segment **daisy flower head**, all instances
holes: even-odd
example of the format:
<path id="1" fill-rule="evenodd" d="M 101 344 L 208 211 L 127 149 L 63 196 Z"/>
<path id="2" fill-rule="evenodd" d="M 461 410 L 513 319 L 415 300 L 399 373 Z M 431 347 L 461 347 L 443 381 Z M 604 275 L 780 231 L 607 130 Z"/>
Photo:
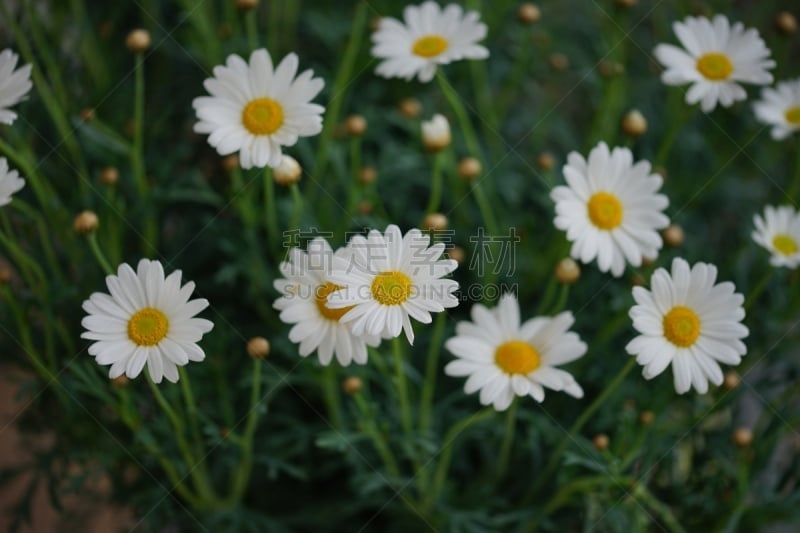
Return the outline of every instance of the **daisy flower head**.
<path id="1" fill-rule="evenodd" d="M 405 23 L 390 17 L 382 18 L 378 29 L 372 35 L 373 47 L 371 51 L 372 55 L 383 60 L 376 69 L 376 74 L 387 78 L 398 77 L 409 81 L 416 75 L 421 82 L 430 82 L 435 75 L 437 66 L 463 59 L 486 59 L 489 55 L 488 50 L 477 43 L 486 37 L 488 27 L 479 21 L 479 13 L 472 11 L 465 13 L 458 4 L 449 4 L 443 9 L 433 1 L 428 1 L 419 6 L 406 6 L 403 13 Z"/>
<path id="2" fill-rule="evenodd" d="M 175 271 L 166 277 L 161 262 L 142 258 L 135 271 L 127 264 L 120 265 L 116 275 L 106 276 L 106 283 L 110 294 L 95 292 L 83 304 L 83 308 L 88 314 L 81 322 L 86 331 L 80 337 L 94 341 L 87 351 L 101 365 L 111 365 L 108 378 L 115 379 L 123 374 L 132 379 L 140 374 L 146 363 L 150 377 L 154 383 L 161 383 L 162 377 L 175 384 L 179 378 L 177 366 L 184 366 L 190 361 L 202 361 L 206 355 L 197 344 L 213 327 L 213 322 L 194 316 L 210 305 L 206 299 L 190 299 L 195 287 L 192 281 L 181 286 L 181 271 Z"/>
<path id="3" fill-rule="evenodd" d="M 668 44 L 659 44 L 654 51 L 655 56 L 665 68 L 661 80 L 668 85 L 692 84 L 686 95 L 686 102 L 691 105 L 700 102 L 702 110 L 707 113 L 712 111 L 718 103 L 727 108 L 737 101 L 744 100 L 747 95 L 740 82 L 761 85 L 772 83 L 773 77 L 767 70 L 775 66 L 775 62 L 769 58 L 770 52 L 756 29 L 752 28 L 747 29 L 739 22 L 732 25 L 724 15 L 716 15 L 712 20 L 702 17 L 688 17 L 682 22 L 674 22 L 673 28 L 684 49 Z"/>
<path id="4" fill-rule="evenodd" d="M 715 283 L 718 269 L 712 264 L 698 263 L 691 267 L 684 259 L 674 258 L 670 273 L 662 267 L 656 270 L 651 279 L 651 290 L 635 286 L 632 293 L 636 303 L 629 312 L 634 328 L 641 334 L 628 343 L 626 350 L 644 367 L 643 376 L 649 380 L 660 374 L 672 363 L 675 390 L 681 395 L 693 387 L 701 394 L 707 393 L 709 380 L 717 386 L 724 382 L 719 363 L 738 365 L 747 348 L 741 339 L 748 337 L 749 331 L 741 322 L 746 314 L 743 307 L 744 297 L 736 291 L 732 282 Z"/>
<path id="5" fill-rule="evenodd" d="M 756 230 L 751 234 L 754 241 L 772 253 L 770 263 L 776 267 L 784 266 L 791 269 L 797 268 L 800 263 L 800 213 L 790 206 L 786 205 L 778 207 L 770 206 L 765 207 L 763 219 L 759 214 L 754 215 L 754 223 Z"/>
<path id="6" fill-rule="evenodd" d="M 329 280 L 334 268 L 346 268 L 351 253 L 348 248 L 340 248 L 334 252 L 324 238 L 318 237 L 309 242 L 306 252 L 294 247 L 289 251 L 289 260 L 279 266 L 284 278 L 275 280 L 274 286 L 281 294 L 273 306 L 280 311 L 280 319 L 286 323 L 294 325 L 289 333 L 290 340 L 299 344 L 299 354 L 304 358 L 316 350 L 321 364 L 329 366 L 334 355 L 343 367 L 354 361 L 359 365 L 367 362 L 367 346 L 376 347 L 380 342 L 380 335 L 354 335 L 349 326 L 340 320 L 351 308 L 332 308 L 327 305 L 327 298 L 333 292 L 343 287 Z"/>
<path id="7" fill-rule="evenodd" d="M 194 126 L 194 132 L 209 134 L 208 141 L 222 156 L 238 152 L 241 166 L 245 169 L 255 167 L 277 167 L 281 161 L 281 146 L 293 146 L 300 137 L 316 135 L 321 132 L 323 107 L 310 102 L 324 87 L 323 79 L 313 77 L 312 70 L 306 70 L 296 77 L 298 66 L 298 56 L 290 52 L 275 69 L 266 48 L 253 51 L 248 62 L 236 54 L 229 55 L 225 65 L 216 66 L 213 71 L 214 77 L 205 80 L 204 86 L 211 96 L 196 97 L 192 102 L 199 121 Z"/>
<path id="8" fill-rule="evenodd" d="M 623 273 L 626 261 L 635 267 L 640 266 L 643 258 L 653 261 L 664 243 L 657 230 L 667 227 L 670 221 L 662 212 L 668 205 L 668 197 L 657 193 L 663 181 L 660 176 L 651 172 L 651 164 L 645 160 L 634 163 L 630 149 L 617 147 L 611 151 L 603 141 L 591 151 L 587 160 L 576 152 L 570 153 L 563 171 L 567 186 L 558 186 L 551 191 L 551 198 L 556 202 L 556 216 L 553 222 L 557 228 L 567 232 L 567 238 L 572 242 L 571 256 L 587 264 L 596 258 L 600 270 L 619 278 Z"/>
<path id="9" fill-rule="evenodd" d="M 32 83 L 30 77 L 32 65 L 25 65 L 15 71 L 19 56 L 9 49 L 5 49 L 0 54 L 0 123 L 12 125 L 18 114 L 8 109 L 21 101 L 25 97 L 32 87 Z"/>
<path id="10" fill-rule="evenodd" d="M 568 331 L 575 321 L 571 312 L 563 312 L 553 317 L 536 317 L 521 323 L 519 304 L 515 295 L 507 293 L 501 297 L 497 306 L 491 310 L 478 303 L 471 308 L 472 322 L 459 322 L 456 327 L 456 335 L 446 341 L 445 347 L 458 358 L 445 366 L 445 374 L 456 377 L 468 377 L 464 387 L 465 393 L 471 394 L 480 390 L 479 400 L 482 405 L 493 405 L 498 412 L 507 409 L 515 396 L 531 396 L 538 402 L 542 402 L 545 396 L 544 389 L 563 391 L 577 398 L 583 397 L 583 390 L 570 373 L 555 367 L 578 359 L 585 354 L 587 347 L 576 333 Z"/>
<path id="11" fill-rule="evenodd" d="M 759 121 L 772 127 L 771 134 L 774 140 L 783 140 L 794 132 L 800 130 L 800 78 L 794 80 L 781 82 L 774 88 L 763 88 L 761 100 L 754 104 L 754 111 Z"/>
<path id="12" fill-rule="evenodd" d="M 430 244 L 430 236 L 415 228 L 403 235 L 397 225 L 389 225 L 383 233 L 372 229 L 366 237 L 358 235 L 352 238 L 348 246 L 352 254 L 346 266 L 335 268 L 330 280 L 343 288 L 328 295 L 328 307 L 332 309 L 349 309 L 339 320 L 344 323 L 351 324 L 353 335 L 379 335 L 385 338 L 397 338 L 403 330 L 409 342 L 413 345 L 414 333 L 410 318 L 426 324 L 432 322 L 431 313 L 457 306 L 458 300 L 453 293 L 459 286 L 455 280 L 442 278 L 455 270 L 459 264 L 453 259 L 440 259 L 445 249 L 445 243 Z"/>
<path id="13" fill-rule="evenodd" d="M 17 170 L 10 170 L 8 164 L 6 157 L 0 157 L 0 207 L 10 203 L 12 199 L 12 195 L 24 187 L 25 183 L 24 179 L 20 177 Z"/>

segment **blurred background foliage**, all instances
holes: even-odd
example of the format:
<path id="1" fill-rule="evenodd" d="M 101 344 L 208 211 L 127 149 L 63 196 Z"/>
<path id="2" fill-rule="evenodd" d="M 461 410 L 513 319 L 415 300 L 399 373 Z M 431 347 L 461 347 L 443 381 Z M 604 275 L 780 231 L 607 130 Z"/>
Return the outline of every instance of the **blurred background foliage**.
<path id="1" fill-rule="evenodd" d="M 301 360 L 271 306 L 283 246 L 269 246 L 264 231 L 241 204 L 261 205 L 261 172 L 233 172 L 193 129 L 192 99 L 205 93 L 201 83 L 228 54 L 250 55 L 246 24 L 256 24 L 259 46 L 267 46 L 275 61 L 292 50 L 327 83 L 317 101 L 326 106 L 326 133 L 287 150 L 304 166 L 302 229 L 337 230 L 333 242 L 344 244 L 344 231 L 398 224 L 404 229 L 422 224 L 433 159 L 421 149 L 419 120 L 398 111 L 399 101 L 412 97 L 422 103 L 422 119 L 443 112 L 454 126 L 454 146 L 443 155 L 446 184 L 442 210 L 470 259 L 481 215 L 455 165 L 469 151 L 438 85 L 377 78 L 369 51 L 369 26 L 379 16 L 401 17 L 403 3 L 387 0 L 363 2 L 264 1 L 252 12 L 240 12 L 232 0 L 48 1 L 3 2 L 0 42 L 34 64 L 34 88 L 14 126 L 0 129 L 3 145 L 22 155 L 10 166 L 41 177 L 40 196 L 29 186 L 18 195 L 34 212 L 8 206 L 0 214 L 4 234 L 40 264 L 44 285 L 4 247 L 9 275 L 0 312 L 3 363 L 33 370 L 19 392 L 32 403 L 17 422 L 25 431 L 54 433 L 53 446 L 33 464 L 2 472 L 1 481 L 34 468 L 57 500 L 92 469 L 111 474 L 114 500 L 133 509 L 145 529 L 260 531 L 441 529 L 454 531 L 567 530 L 763 530 L 766 524 L 798 524 L 798 394 L 800 293 L 797 271 L 770 271 L 767 254 L 751 242 L 752 216 L 766 204 L 797 203 L 783 194 L 796 167 L 797 139 L 774 143 L 745 102 L 707 115 L 684 105 L 682 89 L 663 87 L 651 52 L 657 42 L 676 42 L 670 23 L 688 15 L 721 13 L 759 29 L 777 61 L 776 81 L 797 77 L 798 36 L 777 31 L 773 21 L 786 2 L 664 0 L 625 7 L 615 1 L 542 0 L 540 21 L 520 24 L 517 1 L 466 1 L 489 26 L 487 62 L 459 62 L 443 69 L 472 116 L 485 156 L 483 184 L 502 232 L 512 226 L 520 236 L 511 273 L 504 271 L 498 281 L 516 286 L 526 318 L 542 311 L 547 292 L 576 314 L 576 330 L 589 345 L 587 356 L 568 367 L 587 392 L 582 401 L 550 392 L 543 405 L 521 402 L 508 472 L 498 476 L 496 462 L 505 428 L 500 414 L 476 424 L 454 442 L 445 442 L 445 430 L 479 410 L 477 398 L 464 396 L 461 381 L 438 375 L 432 429 L 402 436 L 392 386 L 374 364 L 325 372 L 313 358 Z M 243 455 L 239 439 L 253 383 L 245 345 L 251 336 L 265 335 L 273 346 L 262 376 L 266 400 L 256 433 L 251 480 L 241 500 L 230 506 L 192 507 L 173 492 L 149 443 L 160 442 L 167 461 L 186 472 L 168 426 L 142 379 L 114 388 L 80 341 L 81 300 L 104 288 L 102 271 L 71 220 L 83 208 L 99 214 L 98 241 L 114 264 L 155 257 L 197 283 L 197 294 L 212 303 L 205 315 L 217 325 L 202 341 L 209 358 L 188 368 L 198 401 L 197 418 L 213 484 L 223 486 Z M 676 397 L 669 372 L 647 383 L 633 371 L 567 446 L 553 477 L 541 477 L 546 464 L 570 427 L 628 360 L 623 346 L 634 335 L 626 312 L 632 304 L 630 288 L 676 256 L 718 264 L 721 280 L 733 280 L 746 296 L 767 279 L 745 322 L 751 331 L 739 386 Z M 579 283 L 557 288 L 552 271 L 568 250 L 564 235 L 553 228 L 549 189 L 563 180 L 559 169 L 572 149 L 584 154 L 599 141 L 626 146 L 664 171 L 669 217 L 686 233 L 682 244 L 664 250 L 656 263 L 615 280 L 585 265 Z M 135 60 L 124 44 L 126 34 L 137 26 L 149 30 L 153 46 L 144 54 L 146 194 L 134 186 L 131 163 Z M 461 306 L 449 312 L 439 328 L 419 326 L 406 370 L 413 390 L 418 392 L 430 346 L 441 344 L 474 302 L 465 297 Z M 442 492 L 429 502 L 416 474 L 418 465 L 438 465 L 443 443 L 454 455 Z M 355 375 L 366 383 L 359 402 L 343 394 L 338 418 L 325 405 L 323 383 Z M 401 474 L 391 477 L 368 437 L 373 430 L 398 454 Z M 635 107 L 648 119 L 648 132 L 637 140 L 622 135 L 619 120 Z M 342 134 L 340 124 L 351 112 L 365 116 L 369 129 L 356 141 Z M 278 188 L 280 230 L 286 230 L 295 204 L 289 189 Z M 485 281 L 464 263 L 455 276 L 464 287 Z M 374 188 L 354 180 L 363 164 L 378 170 Z M 740 426 L 752 429 L 752 444 L 736 447 L 731 437 Z M 107 185 L 100 176 L 108 166 L 119 169 L 117 184 Z M 164 395 L 179 406 L 180 386 L 165 385 Z M 22 523 L 31 507 L 22 500 L 15 510 Z M 40 354 L 47 368 L 32 367 L 30 353 Z"/>

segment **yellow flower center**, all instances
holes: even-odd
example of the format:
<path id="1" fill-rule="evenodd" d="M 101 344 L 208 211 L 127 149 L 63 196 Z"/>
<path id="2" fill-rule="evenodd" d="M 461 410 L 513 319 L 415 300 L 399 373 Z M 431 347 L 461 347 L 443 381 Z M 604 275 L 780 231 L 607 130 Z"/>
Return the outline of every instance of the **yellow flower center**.
<path id="1" fill-rule="evenodd" d="M 798 252 L 798 243 L 790 236 L 786 234 L 776 234 L 773 239 L 773 245 L 776 250 L 782 254 L 787 256 L 792 255 Z"/>
<path id="2" fill-rule="evenodd" d="M 589 199 L 588 206 L 588 215 L 591 221 L 596 227 L 606 230 L 610 230 L 616 227 L 621 223 L 623 215 L 623 207 L 619 200 L 614 195 L 604 192 L 597 192 Z"/>
<path id="3" fill-rule="evenodd" d="M 800 125 L 800 106 L 795 106 L 788 109 L 785 113 L 785 117 L 788 122 L 793 125 Z"/>
<path id="4" fill-rule="evenodd" d="M 700 321 L 696 313 L 692 310 L 683 306 L 675 306 L 663 317 L 663 324 L 664 336 L 673 344 L 680 347 L 688 347 L 694 344 L 700 333 Z"/>
<path id="5" fill-rule="evenodd" d="M 408 300 L 412 289 L 412 283 L 410 278 L 402 272 L 396 271 L 386 271 L 377 275 L 373 281 L 371 287 L 371 291 L 375 300 L 384 305 L 398 305 Z"/>
<path id="6" fill-rule="evenodd" d="M 327 298 L 331 293 L 344 288 L 331 282 L 327 282 L 317 288 L 315 296 L 315 301 L 320 314 L 327 319 L 336 322 L 354 306 L 337 309 L 332 309 L 327 306 Z"/>
<path id="7" fill-rule="evenodd" d="M 167 335 L 169 328 L 169 321 L 166 315 L 162 311 L 150 307 L 141 309 L 131 316 L 128 322 L 127 329 L 128 336 L 132 342 L 140 346 L 152 346 L 157 344 Z"/>
<path id="8" fill-rule="evenodd" d="M 270 98 L 265 97 L 253 100 L 247 104 L 242 113 L 242 122 L 246 129 L 255 135 L 268 135 L 273 133 L 279 129 L 283 123 L 284 119 L 282 106 L 276 101 Z"/>
<path id="9" fill-rule="evenodd" d="M 413 46 L 412 51 L 415 55 L 427 58 L 437 56 L 446 50 L 448 46 L 447 40 L 438 35 L 428 35 L 418 39 Z"/>
<path id="10" fill-rule="evenodd" d="M 508 374 L 519 374 L 526 375 L 537 369 L 541 363 L 540 357 L 538 351 L 528 343 L 516 340 L 512 340 L 502 344 L 495 350 L 494 360 L 496 365 L 501 369 Z"/>
<path id="11" fill-rule="evenodd" d="M 698 58 L 696 66 L 698 71 L 708 80 L 717 81 L 728 79 L 734 69 L 730 60 L 725 54 L 712 52 L 705 54 Z"/>

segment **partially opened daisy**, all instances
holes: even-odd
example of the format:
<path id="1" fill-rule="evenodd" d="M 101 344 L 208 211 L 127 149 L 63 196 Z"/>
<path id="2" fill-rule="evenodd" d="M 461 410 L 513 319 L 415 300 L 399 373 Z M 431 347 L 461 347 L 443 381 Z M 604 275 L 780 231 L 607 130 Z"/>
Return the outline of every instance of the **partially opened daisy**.
<path id="1" fill-rule="evenodd" d="M 458 282 L 443 277 L 455 270 L 458 264 L 455 260 L 440 259 L 445 249 L 445 243 L 430 244 L 430 237 L 417 229 L 411 229 L 404 237 L 397 225 L 389 225 L 383 234 L 376 230 L 371 230 L 366 238 L 359 235 L 352 238 L 348 246 L 352 255 L 345 268 L 335 268 L 330 278 L 332 282 L 343 287 L 328 296 L 327 306 L 332 309 L 349 309 L 339 320 L 343 323 L 351 324 L 353 335 L 378 335 L 388 338 L 395 338 L 404 330 L 409 343 L 413 344 L 414 334 L 410 317 L 425 324 L 432 322 L 431 313 L 457 306 L 458 300 L 453 293 L 458 287 Z"/>
<path id="2" fill-rule="evenodd" d="M 12 195 L 24 187 L 25 183 L 24 179 L 20 177 L 17 170 L 9 170 L 8 163 L 5 157 L 0 157 L 0 207 L 11 203 Z"/>
<path id="3" fill-rule="evenodd" d="M 708 381 L 720 386 L 724 378 L 719 364 L 738 365 L 747 348 L 741 339 L 748 337 L 749 331 L 741 322 L 746 314 L 743 307 L 744 297 L 736 291 L 732 282 L 715 283 L 718 269 L 712 264 L 697 263 L 691 268 L 684 259 L 676 258 L 672 264 L 671 273 L 662 268 L 657 269 L 651 279 L 651 290 L 634 286 L 633 293 L 636 304 L 629 312 L 635 329 L 641 334 L 628 343 L 626 350 L 644 367 L 643 376 L 649 380 L 660 374 L 671 364 L 676 391 L 681 395 L 693 387 L 702 394 L 708 391 Z"/>
<path id="4" fill-rule="evenodd" d="M 293 53 L 288 54 L 274 70 L 269 53 L 264 48 L 251 53 L 249 64 L 237 55 L 229 55 L 225 66 L 215 66 L 213 78 L 205 79 L 204 86 L 211 96 L 195 98 L 193 102 L 199 121 L 194 128 L 195 132 L 209 134 L 208 142 L 222 155 L 228 155 L 238 151 L 241 167 L 246 168 L 268 166 L 274 168 L 281 163 L 281 146 L 293 146 L 300 137 L 316 135 L 321 132 L 323 107 L 310 102 L 325 86 L 321 78 L 313 78 L 312 70 L 306 70 L 295 78 L 298 67 L 298 56 Z"/>
<path id="5" fill-rule="evenodd" d="M 114 379 L 124 374 L 131 379 L 139 376 L 146 363 L 150 377 L 154 383 L 161 383 L 162 377 L 174 383 L 179 379 L 177 366 L 184 366 L 190 361 L 202 361 L 206 356 L 198 344 L 203 335 L 213 329 L 213 323 L 194 316 L 209 306 L 206 299 L 189 299 L 196 285 L 191 281 L 181 286 L 181 271 L 175 271 L 166 277 L 161 262 L 142 258 L 135 271 L 127 264 L 120 265 L 116 275 L 106 276 L 106 283 L 110 294 L 95 292 L 83 304 L 83 308 L 88 314 L 81 322 L 86 331 L 80 336 L 95 341 L 87 351 L 101 365 L 110 365 L 109 378 Z"/>
<path id="6" fill-rule="evenodd" d="M 764 217 L 754 214 L 754 223 L 756 230 L 751 234 L 754 241 L 772 253 L 770 263 L 777 267 L 785 266 L 791 269 L 797 268 L 800 263 L 800 213 L 790 206 L 786 205 L 778 207 L 766 206 L 764 212 Z"/>
<path id="7" fill-rule="evenodd" d="M 633 162 L 633 155 L 628 148 L 616 148 L 612 151 L 602 142 L 590 152 L 588 161 L 576 152 L 570 153 L 563 172 L 568 186 L 559 186 L 552 189 L 551 196 L 556 203 L 555 227 L 567 232 L 567 238 L 572 241 L 571 256 L 587 264 L 597 257 L 599 269 L 618 277 L 623 274 L 626 261 L 635 267 L 641 266 L 642 258 L 655 259 L 663 243 L 657 230 L 667 227 L 670 221 L 662 212 L 668 205 L 668 197 L 657 193 L 663 181 L 659 175 L 651 173 L 651 164 L 646 161 Z"/>
<path id="8" fill-rule="evenodd" d="M 32 87 L 32 83 L 30 77 L 32 65 L 25 65 L 15 71 L 19 56 L 8 49 L 4 49 L 0 54 L 0 123 L 11 125 L 18 115 L 8 108 L 15 105 L 25 97 Z"/>
<path id="9" fill-rule="evenodd" d="M 688 17 L 682 22 L 674 22 L 673 28 L 684 49 L 668 44 L 658 44 L 653 53 L 666 69 L 662 75 L 662 81 L 669 85 L 692 84 L 686 95 L 686 102 L 690 104 L 700 103 L 704 112 L 711 112 L 718 103 L 727 108 L 735 102 L 746 98 L 746 92 L 739 82 L 760 85 L 770 84 L 774 78 L 767 70 L 775 66 L 775 62 L 769 58 L 770 52 L 756 29 L 745 29 L 742 23 L 736 23 L 732 26 L 724 15 L 716 15 L 712 20 L 702 17 Z"/>
<path id="10" fill-rule="evenodd" d="M 487 26 L 479 21 L 479 13 L 472 11 L 465 13 L 458 4 L 449 4 L 443 10 L 434 1 L 428 1 L 419 6 L 406 6 L 403 13 L 405 24 L 394 18 L 389 17 L 381 18 L 378 30 L 372 34 L 373 44 L 372 55 L 383 60 L 376 69 L 377 74 L 387 78 L 398 77 L 409 81 L 416 75 L 421 82 L 428 82 L 433 79 L 438 65 L 442 65 L 462 59 L 486 59 L 489 55 L 488 50 L 477 43 L 486 37 Z"/>
<path id="11" fill-rule="evenodd" d="M 570 373 L 555 367 L 573 361 L 583 356 L 588 348 L 576 333 L 568 331 L 575 321 L 571 312 L 563 312 L 553 317 L 536 317 L 521 323 L 519 304 L 515 295 L 506 292 L 495 308 L 489 309 L 478 303 L 471 308 L 472 322 L 459 322 L 456 327 L 456 336 L 446 340 L 445 347 L 458 358 L 446 365 L 445 374 L 457 377 L 468 377 L 464 387 L 465 393 L 470 394 L 480 391 L 479 401 L 483 405 L 493 405 L 498 412 L 507 409 L 515 396 L 531 396 L 538 402 L 543 402 L 545 395 L 544 388 L 565 392 L 577 398 L 583 397 L 583 390 Z"/>
<path id="12" fill-rule="evenodd" d="M 328 295 L 343 287 L 329 280 L 336 262 L 338 268 L 347 268 L 351 254 L 348 248 L 341 248 L 334 252 L 324 238 L 318 237 L 309 242 L 306 252 L 294 247 L 289 253 L 289 261 L 281 263 L 280 268 L 284 278 L 275 280 L 274 287 L 283 295 L 275 301 L 274 307 L 281 311 L 280 317 L 285 323 L 294 324 L 289 333 L 290 341 L 300 344 L 299 353 L 303 358 L 316 350 L 321 364 L 329 365 L 334 355 L 342 366 L 348 366 L 352 360 L 361 365 L 367 361 L 367 345 L 374 347 L 380 343 L 380 335 L 354 335 L 349 326 L 340 320 L 351 308 L 330 308 L 327 304 Z"/>
<path id="13" fill-rule="evenodd" d="M 754 104 L 754 110 L 758 120 L 765 124 L 772 126 L 771 134 L 774 139 L 779 140 L 784 139 L 794 132 L 800 130 L 800 79 L 781 82 L 774 88 L 762 88 L 761 100 Z"/>

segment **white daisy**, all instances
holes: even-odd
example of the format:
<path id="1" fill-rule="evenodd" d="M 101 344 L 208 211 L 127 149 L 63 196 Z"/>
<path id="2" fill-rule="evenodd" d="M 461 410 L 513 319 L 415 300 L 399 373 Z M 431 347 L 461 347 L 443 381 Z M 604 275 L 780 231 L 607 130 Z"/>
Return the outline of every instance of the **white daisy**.
<path id="1" fill-rule="evenodd" d="M 458 287 L 458 283 L 451 279 L 440 279 L 457 269 L 458 264 L 455 260 L 440 259 L 445 249 L 445 243 L 430 244 L 430 237 L 417 229 L 411 229 L 404 237 L 396 225 L 389 225 L 383 234 L 376 230 L 370 231 L 367 237 L 354 236 L 348 246 L 353 255 L 345 268 L 335 268 L 331 276 L 331 281 L 344 288 L 328 295 L 328 307 L 332 309 L 351 308 L 339 319 L 343 323 L 351 323 L 353 335 L 380 335 L 386 338 L 395 338 L 404 330 L 409 343 L 413 344 L 414 334 L 410 317 L 427 324 L 432 321 L 430 312 L 441 312 L 446 308 L 454 307 L 459 303 L 453 293 Z"/>
<path id="2" fill-rule="evenodd" d="M 446 364 L 445 374 L 457 377 L 469 377 L 464 386 L 465 393 L 470 394 L 480 390 L 480 404 L 486 405 L 492 404 L 497 411 L 505 410 L 511 403 L 515 395 L 522 396 L 530 395 L 539 403 L 545 398 L 544 388 L 565 392 L 577 398 L 583 397 L 583 390 L 570 373 L 555 367 L 573 361 L 583 356 L 588 348 L 576 333 L 567 331 L 574 323 L 572 312 L 563 312 L 553 317 L 537 317 L 520 324 L 520 309 L 516 296 L 506 292 L 494 309 L 489 309 L 478 303 L 471 308 L 472 322 L 459 322 L 456 327 L 456 336 L 446 340 L 445 347 L 459 359 Z"/>
<path id="3" fill-rule="evenodd" d="M 754 104 L 754 110 L 758 119 L 765 124 L 773 126 L 771 133 L 772 137 L 777 140 L 784 139 L 794 132 L 800 130 L 800 79 L 781 82 L 774 88 L 762 88 L 762 99 Z"/>
<path id="4" fill-rule="evenodd" d="M 24 187 L 25 183 L 24 179 L 20 177 L 17 170 L 9 170 L 7 159 L 4 157 L 0 157 L 0 207 L 11 203 L 12 195 Z"/>
<path id="5" fill-rule="evenodd" d="M 662 81 L 669 85 L 680 85 L 692 83 L 686 95 L 686 102 L 690 104 L 701 102 L 703 112 L 711 112 L 719 102 L 723 107 L 729 107 L 735 102 L 746 98 L 746 92 L 738 82 L 762 85 L 772 83 L 772 75 L 766 70 L 775 67 L 775 62 L 769 58 L 770 52 L 756 29 L 745 29 L 742 23 L 736 23 L 732 26 L 724 15 L 716 15 L 712 20 L 702 17 L 688 17 L 682 22 L 674 22 L 673 28 L 684 49 L 668 44 L 659 44 L 654 51 L 655 56 L 666 68 L 662 75 Z"/>
<path id="6" fill-rule="evenodd" d="M 0 54 L 0 123 L 11 125 L 18 115 L 9 109 L 11 106 L 15 105 L 25 97 L 32 87 L 32 83 L 30 77 L 32 65 L 25 65 L 15 71 L 18 60 L 18 55 L 14 53 L 9 49 L 5 49 Z"/>
<path id="7" fill-rule="evenodd" d="M 299 137 L 316 135 L 321 132 L 323 107 L 310 102 L 324 87 L 323 79 L 313 77 L 312 70 L 306 70 L 295 79 L 299 59 L 295 53 L 288 54 L 274 70 L 269 53 L 263 48 L 251 53 L 249 64 L 237 55 L 229 55 L 225 66 L 215 66 L 213 78 L 205 79 L 204 86 L 211 96 L 195 98 L 193 102 L 199 121 L 194 128 L 194 132 L 210 134 L 208 141 L 222 156 L 238 152 L 242 168 L 269 166 L 275 168 L 281 161 L 281 146 L 293 146 Z"/>
<path id="8" fill-rule="evenodd" d="M 779 267 L 783 266 L 793 269 L 800 265 L 800 213 L 790 206 L 766 206 L 764 212 L 764 218 L 758 215 L 754 215 L 754 223 L 756 230 L 751 234 L 754 241 L 771 252 L 772 256 L 769 262 L 774 266 Z"/>
<path id="9" fill-rule="evenodd" d="M 641 334 L 628 343 L 626 350 L 644 367 L 643 376 L 649 380 L 662 373 L 672 363 L 675 390 L 681 395 L 693 387 L 702 394 L 708 391 L 708 381 L 720 386 L 724 379 L 719 364 L 738 365 L 747 349 L 741 340 L 749 334 L 748 330 L 741 322 L 746 314 L 742 306 L 745 297 L 735 292 L 735 285 L 730 282 L 715 284 L 718 269 L 712 264 L 697 263 L 691 269 L 686 261 L 680 258 L 674 258 L 670 275 L 664 268 L 657 269 L 651 279 L 652 290 L 634 286 L 633 295 L 637 304 L 629 312 L 635 329 Z"/>
<path id="10" fill-rule="evenodd" d="M 623 274 L 626 261 L 635 267 L 641 266 L 642 258 L 654 260 L 663 243 L 657 230 L 667 227 L 670 221 L 661 211 L 668 206 L 668 197 L 657 193 L 663 181 L 659 175 L 651 173 L 651 164 L 646 161 L 633 162 L 632 152 L 626 148 L 615 148 L 610 152 L 607 145 L 602 142 L 589 153 L 588 163 L 577 151 L 570 153 L 563 171 L 568 186 L 558 186 L 552 190 L 551 197 L 556 203 L 555 227 L 567 232 L 567 238 L 572 241 L 571 256 L 587 264 L 597 256 L 599 269 L 604 272 L 610 271 L 616 278 Z"/>
<path id="11" fill-rule="evenodd" d="M 451 132 L 449 123 L 446 117 L 437 113 L 428 121 L 422 121 L 421 128 L 423 144 L 428 151 L 439 151 L 449 146 L 451 142 Z"/>
<path id="12" fill-rule="evenodd" d="M 101 365 L 111 365 L 108 378 L 115 379 L 123 374 L 132 379 L 139 375 L 146 362 L 150 377 L 154 383 L 160 383 L 163 377 L 174 383 L 179 379 L 177 367 L 185 365 L 190 361 L 202 361 L 206 355 L 196 343 L 213 328 L 213 323 L 207 320 L 193 317 L 209 305 L 206 299 L 189 299 L 196 285 L 191 281 L 181 287 L 181 271 L 175 271 L 166 278 L 161 262 L 143 259 L 139 262 L 136 273 L 128 264 L 119 265 L 117 275 L 106 276 L 106 283 L 110 294 L 95 292 L 83 304 L 83 308 L 88 314 L 81 322 L 86 331 L 80 336 L 95 341 L 87 351 Z"/>
<path id="13" fill-rule="evenodd" d="M 284 278 L 275 280 L 274 287 L 283 295 L 273 304 L 280 312 L 280 319 L 286 323 L 295 324 L 289 332 L 291 342 L 299 343 L 299 354 L 304 357 L 316 350 L 321 364 L 329 365 L 334 354 L 341 365 L 346 367 L 352 361 L 363 365 L 367 359 L 367 345 L 374 347 L 380 343 L 380 337 L 376 335 L 355 336 L 349 326 L 339 321 L 351 308 L 330 308 L 327 304 L 328 295 L 343 287 L 329 280 L 335 262 L 338 268 L 346 269 L 351 253 L 348 248 L 340 248 L 334 253 L 325 238 L 318 237 L 309 242 L 306 252 L 294 247 L 289 253 L 289 261 L 281 263 L 280 268 Z"/>
<path id="14" fill-rule="evenodd" d="M 416 75 L 421 82 L 430 82 L 435 74 L 437 65 L 442 65 L 462 59 L 486 59 L 489 55 L 488 49 L 476 43 L 486 37 L 487 26 L 479 21 L 479 13 L 472 11 L 464 13 L 461 7 L 455 4 L 449 4 L 442 10 L 434 1 L 428 1 L 419 6 L 406 6 L 403 13 L 405 24 L 394 18 L 389 17 L 381 18 L 378 30 L 371 35 L 374 45 L 371 52 L 377 58 L 385 59 L 377 66 L 376 73 L 386 78 L 399 77 L 409 81 Z"/>

